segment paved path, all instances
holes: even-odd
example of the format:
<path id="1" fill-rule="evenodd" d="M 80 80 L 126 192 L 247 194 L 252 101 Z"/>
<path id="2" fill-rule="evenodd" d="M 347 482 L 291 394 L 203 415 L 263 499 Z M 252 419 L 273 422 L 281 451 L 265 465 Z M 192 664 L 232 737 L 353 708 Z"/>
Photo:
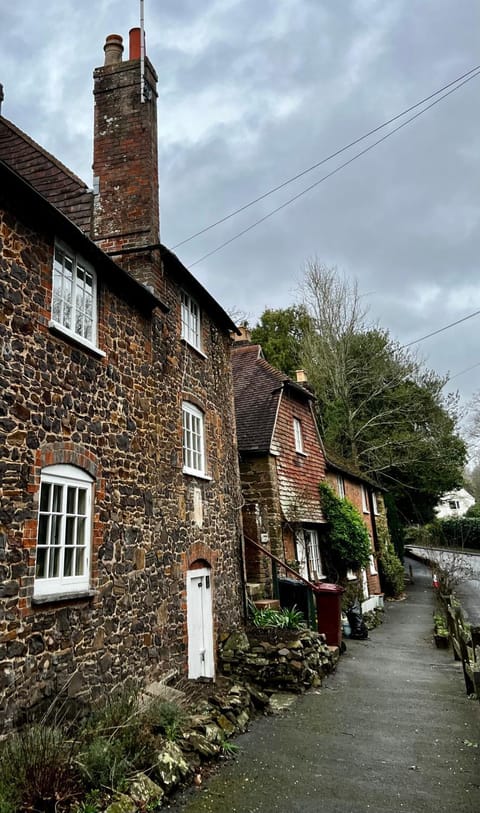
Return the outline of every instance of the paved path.
<path id="1" fill-rule="evenodd" d="M 434 598 L 427 568 L 414 562 L 415 586 L 409 587 L 406 601 L 388 604 L 384 624 L 372 632 L 367 642 L 350 641 L 336 673 L 326 680 L 321 689 L 302 696 L 285 716 L 264 718 L 253 724 L 249 732 L 236 740 L 241 749 L 237 758 L 224 766 L 204 787 L 188 793 L 170 809 L 179 813 L 381 813 L 480 813 L 480 702 L 466 697 L 462 673 L 450 651 L 437 650 L 432 643 L 432 615 Z"/>

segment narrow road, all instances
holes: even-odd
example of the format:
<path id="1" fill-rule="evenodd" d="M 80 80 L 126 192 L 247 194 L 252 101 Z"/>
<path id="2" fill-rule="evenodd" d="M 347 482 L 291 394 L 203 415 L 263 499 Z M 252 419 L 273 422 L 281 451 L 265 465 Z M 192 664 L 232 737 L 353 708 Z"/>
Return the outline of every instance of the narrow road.
<path id="1" fill-rule="evenodd" d="M 407 600 L 388 604 L 383 625 L 370 633 L 368 641 L 350 641 L 337 670 L 321 687 L 300 698 L 284 716 L 264 718 L 254 723 L 249 732 L 236 740 L 241 750 L 235 760 L 228 762 L 202 788 L 187 792 L 169 808 L 178 813 L 368 813 L 480 813 L 480 703 L 465 694 L 462 672 L 451 651 L 437 650 L 432 642 L 432 615 L 435 599 L 430 584 L 430 574 L 423 565 L 413 562 L 415 585 L 408 588 Z"/>

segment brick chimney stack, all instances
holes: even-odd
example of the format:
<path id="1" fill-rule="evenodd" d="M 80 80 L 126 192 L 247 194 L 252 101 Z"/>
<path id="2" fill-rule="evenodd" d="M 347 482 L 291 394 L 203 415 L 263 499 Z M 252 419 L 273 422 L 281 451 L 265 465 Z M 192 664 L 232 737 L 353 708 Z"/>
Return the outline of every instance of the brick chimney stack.
<path id="1" fill-rule="evenodd" d="M 104 45 L 105 63 L 94 71 L 94 151 L 93 166 L 95 198 L 93 220 L 93 233 L 95 241 L 106 252 L 120 252 L 113 256 L 118 264 L 130 271 L 139 281 L 152 287 L 158 294 L 160 287 L 160 262 L 158 249 L 141 251 L 142 247 L 159 246 L 159 206 L 157 138 L 157 74 L 147 57 L 144 61 L 144 101 L 141 100 L 140 28 L 130 31 L 130 49 L 128 61 L 122 61 L 123 47 L 122 37 L 114 34 L 108 36 Z"/>

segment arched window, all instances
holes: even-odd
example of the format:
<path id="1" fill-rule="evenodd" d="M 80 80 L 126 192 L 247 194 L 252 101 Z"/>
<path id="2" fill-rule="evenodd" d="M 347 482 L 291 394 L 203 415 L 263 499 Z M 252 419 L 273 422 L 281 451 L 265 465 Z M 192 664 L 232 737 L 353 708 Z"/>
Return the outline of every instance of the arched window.
<path id="1" fill-rule="evenodd" d="M 34 597 L 49 596 L 56 596 L 88 590 L 89 586 L 92 519 L 92 490 L 93 478 L 83 470 L 71 465 L 53 465 L 42 469 L 40 487 Z"/>

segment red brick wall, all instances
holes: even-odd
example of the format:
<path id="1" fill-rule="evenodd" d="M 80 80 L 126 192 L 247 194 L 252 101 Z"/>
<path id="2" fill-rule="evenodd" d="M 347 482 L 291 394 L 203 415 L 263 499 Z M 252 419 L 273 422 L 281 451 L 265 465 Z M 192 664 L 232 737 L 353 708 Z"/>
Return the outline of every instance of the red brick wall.
<path id="1" fill-rule="evenodd" d="M 156 74 L 148 58 L 145 63 L 145 77 L 152 91 L 151 97 L 140 103 L 140 60 L 132 60 L 98 68 L 94 71 L 94 94 L 95 100 L 93 173 L 98 180 L 99 192 L 95 197 L 94 222 L 94 238 L 105 251 L 123 247 L 132 247 L 156 244 L 159 239 L 159 201 L 158 188 Z"/>
<path id="2" fill-rule="evenodd" d="M 374 543 L 374 537 L 372 525 L 372 518 L 369 510 L 364 512 L 362 498 L 362 484 L 346 474 L 342 475 L 344 484 L 345 496 L 358 510 L 367 528 L 371 542 L 371 550 L 374 557 L 374 567 L 377 572 L 373 575 L 370 571 L 370 566 L 367 565 L 366 571 L 368 587 L 370 595 L 377 595 L 382 592 L 378 572 L 378 565 Z M 333 472 L 327 472 L 327 479 L 337 495 L 338 493 L 338 483 L 337 474 Z"/>

